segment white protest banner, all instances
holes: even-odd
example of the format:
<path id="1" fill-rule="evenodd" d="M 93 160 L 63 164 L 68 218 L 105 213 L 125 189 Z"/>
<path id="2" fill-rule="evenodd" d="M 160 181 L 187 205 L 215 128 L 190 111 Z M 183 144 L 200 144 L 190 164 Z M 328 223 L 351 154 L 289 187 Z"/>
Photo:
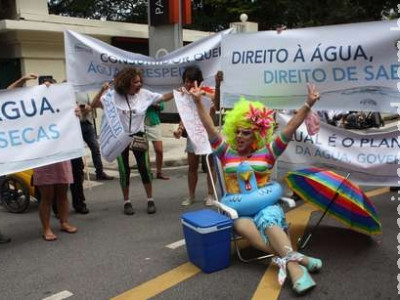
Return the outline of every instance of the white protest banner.
<path id="1" fill-rule="evenodd" d="M 279 34 L 275 30 L 248 34 L 233 34 L 224 36 L 221 44 L 222 52 L 221 62 L 224 73 L 224 80 L 221 91 L 225 107 L 231 107 L 241 94 L 249 99 L 262 100 L 268 107 L 286 109 L 296 109 L 303 104 L 307 94 L 306 82 L 314 82 L 321 94 L 321 100 L 314 106 L 315 110 L 350 110 L 396 112 L 396 108 L 391 106 L 390 102 L 399 102 L 400 98 L 396 85 L 399 80 L 397 73 L 399 65 L 396 44 L 399 38 L 397 31 L 390 31 L 391 27 L 397 27 L 396 21 L 378 21 L 380 22 L 357 23 L 343 25 L 287 30 Z"/>
<path id="2" fill-rule="evenodd" d="M 352 181 L 365 185 L 380 185 L 385 186 L 398 185 L 398 177 L 397 173 L 398 163 L 398 154 L 400 150 L 397 127 L 393 127 L 390 131 L 379 130 L 373 131 L 370 130 L 366 131 L 362 130 L 352 131 L 322 123 L 319 132 L 313 136 L 309 136 L 304 124 L 297 130 L 292 140 L 289 144 L 283 155 L 279 157 L 278 167 L 282 170 L 293 170 L 311 166 L 318 166 L 333 170 L 343 175 L 343 172 L 350 172 Z M 278 119 L 279 127 L 283 128 L 292 116 L 278 114 Z"/>
<path id="3" fill-rule="evenodd" d="M 124 127 L 119 117 L 118 112 L 113 100 L 114 90 L 109 90 L 105 96 L 102 101 L 104 112 L 101 123 L 100 136 L 100 150 L 102 155 L 106 160 L 110 162 L 112 161 L 123 152 L 124 149 L 129 145 L 132 140 L 128 133 L 125 132 Z"/>
<path id="4" fill-rule="evenodd" d="M 211 147 L 209 142 L 207 133 L 198 115 L 197 109 L 191 95 L 174 90 L 174 97 L 179 114 L 192 143 L 194 147 L 195 154 L 200 155 L 211 153 Z M 206 97 L 201 97 L 205 108 L 209 112 L 211 105 L 211 100 Z"/>
<path id="5" fill-rule="evenodd" d="M 68 30 L 64 32 L 66 62 L 67 76 L 68 82 L 72 83 L 77 91 L 82 91 L 99 88 L 106 81 L 112 80 L 115 74 L 125 67 L 129 66 L 133 66 L 141 68 L 143 72 L 144 82 L 144 86 L 155 92 L 168 92 L 180 85 L 183 79 L 181 79 L 184 68 L 189 65 L 196 64 L 201 68 L 203 75 L 205 84 L 213 84 L 214 80 L 214 76 L 220 68 L 220 59 L 221 51 L 220 44 L 222 36 L 229 33 L 231 29 L 216 33 L 169 53 L 162 57 L 157 59 L 143 55 L 129 52 L 119 49 L 94 38 Z"/>
<path id="6" fill-rule="evenodd" d="M 0 175 L 12 173 L 78 157 L 84 155 L 84 147 L 79 120 L 74 113 L 75 105 L 75 94 L 73 88 L 70 84 L 55 84 L 48 87 L 44 85 L 0 91 Z"/>

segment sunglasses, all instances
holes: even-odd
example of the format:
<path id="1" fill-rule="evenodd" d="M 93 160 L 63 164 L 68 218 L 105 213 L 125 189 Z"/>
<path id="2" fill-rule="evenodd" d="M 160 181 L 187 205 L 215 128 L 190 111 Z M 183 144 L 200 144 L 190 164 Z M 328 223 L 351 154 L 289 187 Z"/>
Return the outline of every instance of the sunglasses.
<path id="1" fill-rule="evenodd" d="M 249 129 L 248 130 L 242 129 L 237 129 L 236 131 L 236 135 L 240 135 L 239 134 L 245 137 L 248 137 L 252 135 L 253 131 Z"/>

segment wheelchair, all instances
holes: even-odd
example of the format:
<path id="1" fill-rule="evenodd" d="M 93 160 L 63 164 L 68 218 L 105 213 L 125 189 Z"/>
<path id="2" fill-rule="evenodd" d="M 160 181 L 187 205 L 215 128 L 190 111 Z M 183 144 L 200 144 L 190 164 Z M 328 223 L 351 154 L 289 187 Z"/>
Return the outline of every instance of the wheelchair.
<path id="1" fill-rule="evenodd" d="M 33 184 L 33 169 L 29 169 L 16 173 L 15 173 L 0 177 L 0 198 L 3 205 L 9 212 L 14 213 L 22 213 L 28 209 L 30 202 L 32 196 L 40 202 L 40 195 L 39 191 Z"/>

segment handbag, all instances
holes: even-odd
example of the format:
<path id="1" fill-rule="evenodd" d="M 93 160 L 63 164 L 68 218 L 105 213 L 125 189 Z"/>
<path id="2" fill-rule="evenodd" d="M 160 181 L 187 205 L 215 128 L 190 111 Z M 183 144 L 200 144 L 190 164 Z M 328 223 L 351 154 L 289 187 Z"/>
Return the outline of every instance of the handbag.
<path id="1" fill-rule="evenodd" d="M 136 151 L 143 152 L 147 151 L 149 147 L 147 138 L 145 134 L 146 133 L 140 132 L 132 135 L 133 138 L 131 143 L 129 147 L 131 151 Z M 132 111 L 126 94 L 125 97 L 130 112 L 129 125 L 129 129 L 130 131 L 132 120 Z"/>
<path id="2" fill-rule="evenodd" d="M 130 149 L 133 151 L 135 151 L 144 152 L 148 150 L 149 146 L 148 141 L 146 135 L 133 135 L 133 139 L 130 145 Z"/>

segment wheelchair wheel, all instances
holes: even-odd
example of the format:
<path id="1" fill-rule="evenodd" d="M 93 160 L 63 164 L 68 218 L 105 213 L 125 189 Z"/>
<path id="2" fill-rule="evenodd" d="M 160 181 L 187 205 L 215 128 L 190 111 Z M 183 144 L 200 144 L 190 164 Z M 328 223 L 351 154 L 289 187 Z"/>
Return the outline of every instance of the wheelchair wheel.
<path id="1" fill-rule="evenodd" d="M 16 177 L 8 176 L 4 181 L 0 187 L 0 192 L 1 200 L 3 204 L 9 212 L 16 213 L 20 213 L 24 212 L 28 208 L 30 201 L 30 197 L 29 190 L 24 181 Z"/>

